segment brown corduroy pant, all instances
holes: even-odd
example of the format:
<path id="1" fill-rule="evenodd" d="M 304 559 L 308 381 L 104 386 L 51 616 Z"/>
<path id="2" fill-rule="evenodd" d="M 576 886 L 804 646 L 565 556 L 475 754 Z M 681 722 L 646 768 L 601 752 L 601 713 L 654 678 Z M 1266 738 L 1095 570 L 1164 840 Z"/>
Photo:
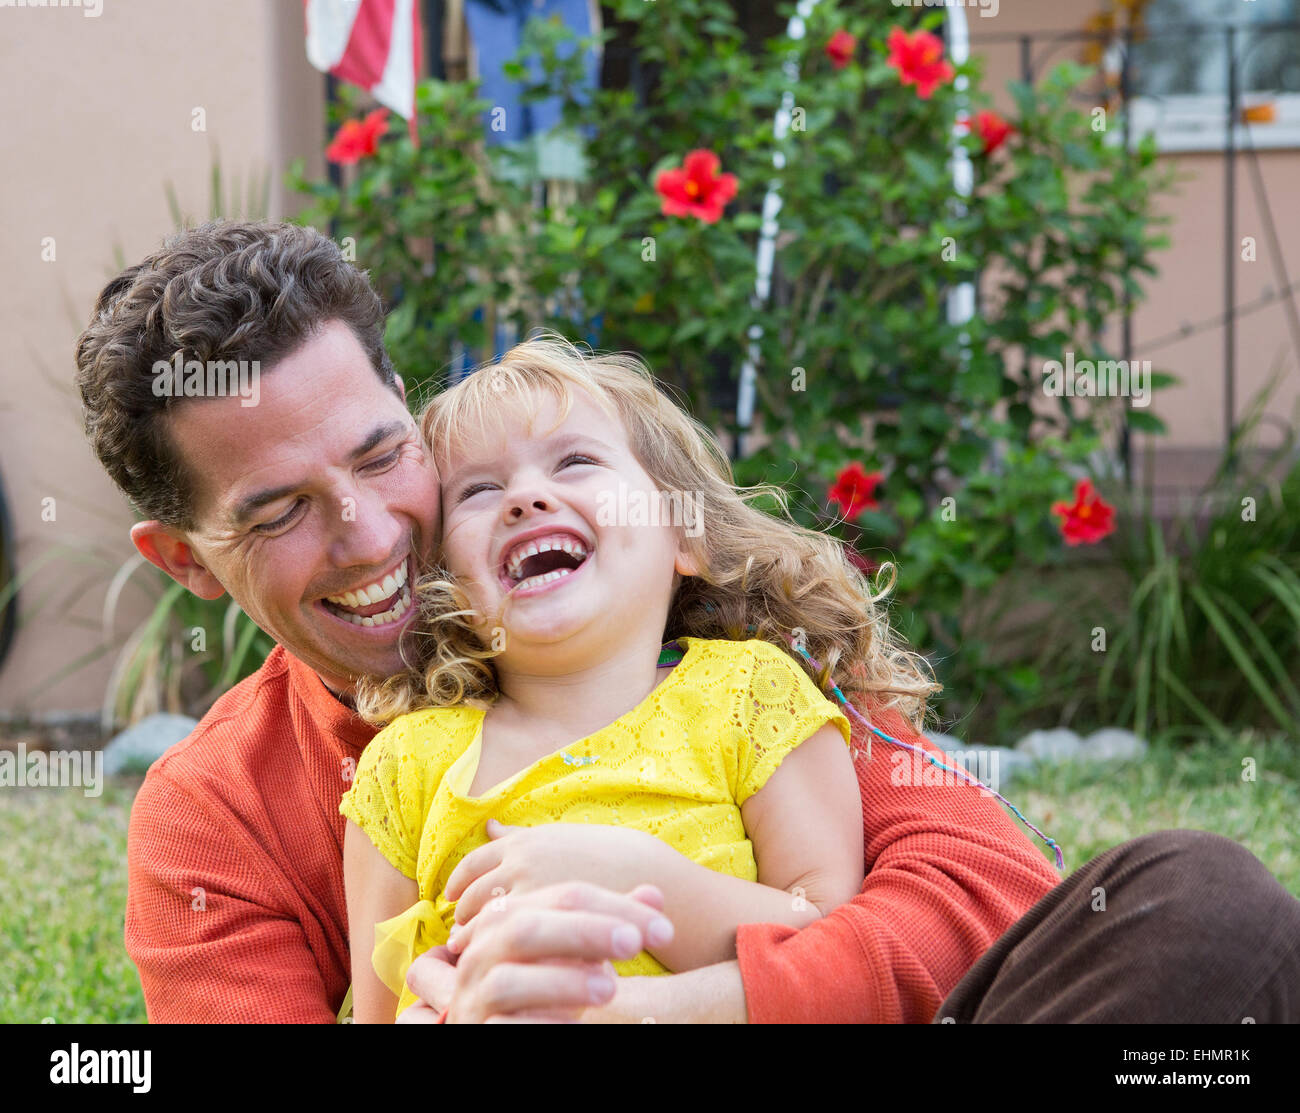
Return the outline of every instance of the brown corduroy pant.
<path id="1" fill-rule="evenodd" d="M 933 1023 L 1300 1023 L 1300 904 L 1247 849 L 1232 840 L 1201 830 L 1169 830 L 1138 837 L 1110 849 L 1083 865 L 1044 897 L 994 943 L 941 1004 Z"/>

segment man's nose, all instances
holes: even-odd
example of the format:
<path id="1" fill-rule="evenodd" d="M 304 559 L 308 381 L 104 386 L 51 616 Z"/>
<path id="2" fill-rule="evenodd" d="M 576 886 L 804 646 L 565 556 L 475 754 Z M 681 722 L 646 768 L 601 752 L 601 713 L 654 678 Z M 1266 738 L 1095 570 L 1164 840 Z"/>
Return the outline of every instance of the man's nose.
<path id="1" fill-rule="evenodd" d="M 334 531 L 333 558 L 340 567 L 378 566 L 393 556 L 408 528 L 398 515 L 394 514 L 379 492 L 358 491 L 341 499 L 338 509 L 339 520 Z"/>

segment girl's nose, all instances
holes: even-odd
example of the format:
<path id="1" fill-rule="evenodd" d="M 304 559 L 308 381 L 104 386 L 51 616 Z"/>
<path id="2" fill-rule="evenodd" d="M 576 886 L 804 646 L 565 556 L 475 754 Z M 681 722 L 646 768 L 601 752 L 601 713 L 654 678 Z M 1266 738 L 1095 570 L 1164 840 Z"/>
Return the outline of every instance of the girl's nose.
<path id="1" fill-rule="evenodd" d="M 552 509 L 546 500 L 540 497 L 532 499 L 529 503 L 516 500 L 508 501 L 507 517 L 514 522 L 518 520 L 530 511 L 545 512 Z M 529 509 L 525 509 L 526 505 Z"/>

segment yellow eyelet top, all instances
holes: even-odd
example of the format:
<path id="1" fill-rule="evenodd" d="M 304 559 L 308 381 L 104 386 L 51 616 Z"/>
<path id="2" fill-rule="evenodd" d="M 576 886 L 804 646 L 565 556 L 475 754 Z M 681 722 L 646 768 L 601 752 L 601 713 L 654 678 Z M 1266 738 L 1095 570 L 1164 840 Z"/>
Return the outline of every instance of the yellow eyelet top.
<path id="1" fill-rule="evenodd" d="M 653 834 L 699 864 L 747 880 L 758 880 L 754 856 L 739 807 L 762 787 L 787 754 L 827 722 L 836 723 L 848 745 L 851 725 L 793 658 L 769 642 L 683 638 L 684 655 L 671 674 L 632 710 L 594 733 L 535 762 L 479 797 L 468 796 L 479 764 L 483 710 L 471 708 L 442 708 L 411 713 L 392 722 L 365 747 L 353 784 L 341 801 L 340 812 L 360 827 L 397 870 L 418 882 L 420 901 L 404 913 L 377 926 L 374 962 L 376 972 L 399 997 L 399 1011 L 415 999 L 405 985 L 406 970 L 417 954 L 447 941 L 456 906 L 443 895 L 446 882 L 461 858 L 488 840 L 484 825 L 491 816 L 508 825 L 529 826 L 558 822 L 628 826 Z M 659 961 L 646 952 L 613 965 L 621 975 L 667 973 Z"/>

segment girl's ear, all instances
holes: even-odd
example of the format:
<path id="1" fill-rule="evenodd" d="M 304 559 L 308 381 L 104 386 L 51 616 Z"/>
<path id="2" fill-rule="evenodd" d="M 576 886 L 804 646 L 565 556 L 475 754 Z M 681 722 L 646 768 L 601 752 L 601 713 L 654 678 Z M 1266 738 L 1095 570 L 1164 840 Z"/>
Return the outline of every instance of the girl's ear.
<path id="1" fill-rule="evenodd" d="M 697 576 L 700 572 L 700 562 L 683 544 L 679 543 L 677 557 L 675 563 L 675 571 L 682 576 Z"/>

